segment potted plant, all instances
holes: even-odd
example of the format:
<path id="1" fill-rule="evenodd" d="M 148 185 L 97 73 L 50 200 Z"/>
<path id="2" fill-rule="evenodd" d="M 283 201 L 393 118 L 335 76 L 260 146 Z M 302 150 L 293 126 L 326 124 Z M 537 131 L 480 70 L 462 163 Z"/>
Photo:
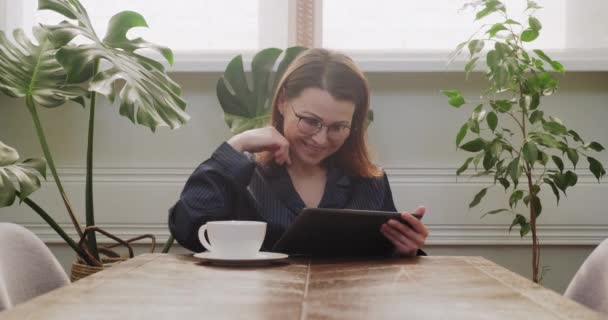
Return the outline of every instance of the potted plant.
<path id="1" fill-rule="evenodd" d="M 36 42 L 30 41 L 22 30 L 18 29 L 13 32 L 14 43 L 0 31 L 0 91 L 11 97 L 24 98 L 25 104 L 31 116 L 44 156 L 73 225 L 81 239 L 77 246 L 39 205 L 35 211 L 49 223 L 75 251 L 82 262 L 90 266 L 102 267 L 100 252 L 113 255 L 111 250 L 98 246 L 94 232 L 101 232 L 124 244 L 129 243 L 102 230 L 95 225 L 93 198 L 93 142 L 97 94 L 103 95 L 113 103 L 117 98 L 120 102 L 119 113 L 136 124 L 144 125 L 153 131 L 159 126 L 167 126 L 173 129 L 182 126 L 190 118 L 185 112 L 186 102 L 182 99 L 180 86 L 169 78 L 160 62 L 139 53 L 140 48 L 155 52 L 164 57 L 169 64 L 173 64 L 173 54 L 169 48 L 150 43 L 140 38 L 128 39 L 126 33 L 134 27 L 147 27 L 145 20 L 140 14 L 130 11 L 119 12 L 111 18 L 104 39 L 100 38 L 93 28 L 85 8 L 76 0 L 39 0 L 38 9 L 55 11 L 68 19 L 56 25 L 43 25 L 32 28 Z M 62 105 L 69 100 L 74 101 L 89 109 L 86 167 L 86 228 L 82 228 L 71 205 L 57 172 L 50 147 L 46 140 L 43 126 L 37 112 L 39 107 L 52 108 Z M 0 198 L 11 198 L 10 184 L 5 179 Z M 26 198 L 31 188 L 21 184 L 20 198 L 27 203 L 34 203 Z M 30 173 L 37 171 L 44 174 L 40 161 L 34 169 L 27 167 Z M 86 39 L 85 43 L 75 44 L 73 40 L 76 36 Z M 13 169 L 13 175 L 3 175 L 21 182 Z M 0 204 L 10 205 L 8 200 Z"/>
<path id="2" fill-rule="evenodd" d="M 469 54 L 469 60 L 465 67 L 466 76 L 475 69 L 476 63 L 485 56 L 486 69 L 484 74 L 489 86 L 481 95 L 481 100 L 472 100 L 468 103 L 458 90 L 443 90 L 451 106 L 458 108 L 466 104 L 474 105 L 472 114 L 462 126 L 456 136 L 456 144 L 459 149 L 473 153 L 456 172 L 460 176 L 472 163 L 478 171 L 478 164 L 482 163 L 482 170 L 473 176 L 493 176 L 493 184 L 480 190 L 469 204 L 469 209 L 478 206 L 490 188 L 500 184 L 508 196 L 508 207 L 488 211 L 483 215 L 505 213 L 514 216 L 509 230 L 519 225 L 521 238 L 530 233 L 532 237 L 532 273 L 534 282 L 539 283 L 540 249 L 537 227 L 542 208 L 540 195 L 543 190 L 551 189 L 559 205 L 560 194 L 566 195 L 566 190 L 576 185 L 578 177 L 574 170 L 583 156 L 587 161 L 591 172 L 599 181 L 606 173 L 601 163 L 591 156 L 591 152 L 604 150 L 603 145 L 593 141 L 587 142 L 575 131 L 569 128 L 559 118 L 545 114 L 543 99 L 558 90 L 558 82 L 554 73 L 564 74 L 563 66 L 539 49 L 529 50 L 525 44 L 536 40 L 542 28 L 541 22 L 534 15 L 539 6 L 533 1 L 527 1 L 528 22 L 524 24 L 511 19 L 504 4 L 497 0 L 484 0 L 464 5 L 474 7 L 476 11 L 475 20 L 481 20 L 490 15 L 499 16 L 500 22 L 483 25 L 479 31 L 457 47 L 452 59 L 467 47 Z M 564 165 L 564 156 L 572 163 L 572 170 Z M 473 135 L 466 142 L 465 137 Z"/>

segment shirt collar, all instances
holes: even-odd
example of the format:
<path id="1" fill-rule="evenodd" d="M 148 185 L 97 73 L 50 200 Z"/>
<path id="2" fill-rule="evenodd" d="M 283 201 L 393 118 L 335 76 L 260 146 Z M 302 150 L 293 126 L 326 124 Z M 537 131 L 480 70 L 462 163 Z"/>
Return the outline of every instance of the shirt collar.
<path id="1" fill-rule="evenodd" d="M 262 166 L 261 170 L 268 180 L 272 190 L 276 193 L 281 201 L 286 206 L 295 214 L 305 207 L 305 204 L 297 193 L 285 166 L 272 163 L 267 165 Z M 350 193 L 352 178 L 345 174 L 343 169 L 336 166 L 330 165 L 327 171 L 327 179 L 324 193 L 318 207 L 331 208 L 343 208 L 346 206 Z"/>

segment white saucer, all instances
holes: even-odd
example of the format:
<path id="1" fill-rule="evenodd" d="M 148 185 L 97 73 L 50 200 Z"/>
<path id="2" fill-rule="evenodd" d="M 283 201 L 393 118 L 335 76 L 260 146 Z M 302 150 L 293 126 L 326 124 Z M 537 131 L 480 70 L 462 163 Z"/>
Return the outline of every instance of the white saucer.
<path id="1" fill-rule="evenodd" d="M 289 258 L 287 254 L 271 252 L 258 252 L 255 256 L 247 257 L 231 257 L 221 256 L 212 252 L 207 251 L 203 252 L 194 254 L 194 257 L 207 261 L 214 262 L 226 263 L 235 264 L 244 264 L 264 262 L 270 262 L 284 259 Z"/>

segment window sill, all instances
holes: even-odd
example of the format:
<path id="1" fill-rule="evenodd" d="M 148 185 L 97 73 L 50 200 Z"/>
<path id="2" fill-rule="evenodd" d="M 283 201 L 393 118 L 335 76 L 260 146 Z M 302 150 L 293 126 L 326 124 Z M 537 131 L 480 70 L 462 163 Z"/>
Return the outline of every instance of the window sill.
<path id="1" fill-rule="evenodd" d="M 371 52 L 347 52 L 365 72 L 382 73 L 407 72 L 462 72 L 467 61 L 463 55 L 448 65 L 448 58 L 449 52 L 445 51 L 423 52 L 387 52 L 383 51 Z M 255 52 L 235 51 L 216 52 L 175 52 L 175 65 L 169 68 L 169 72 L 179 73 L 222 72 L 233 57 L 239 54 L 243 53 L 245 70 L 250 71 L 250 62 Z M 545 50 L 552 59 L 562 62 L 567 72 L 593 72 L 608 71 L 608 48 L 603 49 L 567 50 L 555 51 Z M 483 66 L 484 62 L 480 60 L 477 66 Z"/>

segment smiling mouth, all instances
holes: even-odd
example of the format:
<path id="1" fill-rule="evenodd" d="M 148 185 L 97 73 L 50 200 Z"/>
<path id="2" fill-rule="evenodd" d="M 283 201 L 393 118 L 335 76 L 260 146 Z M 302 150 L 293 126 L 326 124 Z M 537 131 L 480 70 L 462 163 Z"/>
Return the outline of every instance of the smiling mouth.
<path id="1" fill-rule="evenodd" d="M 326 148 L 318 147 L 314 146 L 304 141 L 302 141 L 303 145 L 308 149 L 309 149 L 314 152 L 318 153 L 323 151 Z"/>

